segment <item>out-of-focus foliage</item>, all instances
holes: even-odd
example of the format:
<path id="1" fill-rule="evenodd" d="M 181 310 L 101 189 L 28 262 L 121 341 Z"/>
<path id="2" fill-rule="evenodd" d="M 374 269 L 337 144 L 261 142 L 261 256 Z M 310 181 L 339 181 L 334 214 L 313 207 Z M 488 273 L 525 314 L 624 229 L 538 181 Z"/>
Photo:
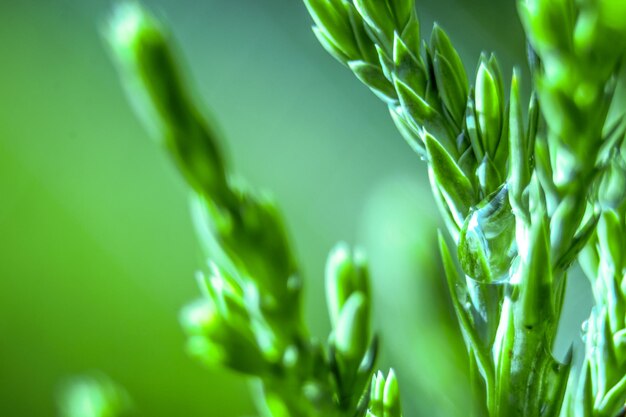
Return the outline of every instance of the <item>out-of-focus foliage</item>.
<path id="1" fill-rule="evenodd" d="M 192 101 L 181 74 L 166 29 L 137 3 L 125 3 L 116 8 L 107 37 L 130 98 L 152 134 L 168 152 L 194 192 L 193 210 L 197 232 L 208 257 L 208 272 L 198 274 L 198 282 L 205 297 L 184 308 L 181 321 L 189 338 L 187 350 L 205 363 L 224 367 L 262 382 L 262 391 L 258 399 L 260 413 L 269 417 L 308 416 L 364 416 L 367 408 L 370 381 L 378 350 L 377 340 L 371 336 L 371 296 L 368 271 L 364 256 L 358 252 L 352 255 L 346 245 L 339 245 L 331 252 L 326 269 L 327 302 L 333 329 L 326 347 L 312 337 L 302 317 L 301 296 L 303 285 L 279 211 L 269 198 L 252 192 L 233 180 L 223 158 L 215 130 L 202 116 Z M 397 380 L 390 377 L 389 382 L 398 398 Z"/>
<path id="2" fill-rule="evenodd" d="M 88 377 L 77 377 L 72 380 L 67 382 L 59 398 L 59 406 L 61 417 L 122 417 L 130 407 L 130 401 L 128 395 L 123 389 L 102 374 Z"/>

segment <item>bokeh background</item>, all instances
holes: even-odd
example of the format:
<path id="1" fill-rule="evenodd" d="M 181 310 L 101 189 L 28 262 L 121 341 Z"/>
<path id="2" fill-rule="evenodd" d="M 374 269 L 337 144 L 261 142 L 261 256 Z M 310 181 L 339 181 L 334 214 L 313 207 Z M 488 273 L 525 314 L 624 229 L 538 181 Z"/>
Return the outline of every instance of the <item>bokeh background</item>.
<path id="1" fill-rule="evenodd" d="M 255 414 L 246 383 L 237 375 L 204 368 L 186 356 L 178 320 L 179 307 L 199 295 L 192 275 L 202 261 L 188 213 L 188 190 L 162 151 L 147 136 L 128 105 L 100 35 L 114 3 L 102 0 L 0 0 L 0 393 L 0 415 L 6 417 L 56 416 L 55 396 L 66 377 L 101 370 L 127 389 L 134 401 L 134 416 L 242 416 Z M 319 47 L 310 29 L 311 21 L 299 0 L 145 0 L 146 5 L 166 19 L 175 36 L 198 96 L 218 121 L 234 171 L 254 185 L 272 191 L 283 211 L 306 278 L 306 311 L 313 333 L 325 339 L 329 328 L 323 301 L 323 271 L 326 253 L 339 239 L 364 247 L 370 255 L 374 281 L 377 325 L 385 344 L 381 366 L 392 365 L 398 369 L 407 415 L 437 416 L 458 411 L 467 390 L 462 378 L 453 372 L 434 374 L 432 370 L 457 368 L 464 361 L 448 322 L 434 237 L 439 222 L 423 164 L 395 130 L 384 105 Z M 471 0 L 418 1 L 423 35 L 428 33 L 435 19 L 446 29 L 457 46 L 471 77 L 481 49 L 496 52 L 507 75 L 515 62 L 525 69 L 525 46 L 513 1 Z M 561 355 L 589 308 L 589 292 L 581 279 L 573 279 L 557 354 Z"/>

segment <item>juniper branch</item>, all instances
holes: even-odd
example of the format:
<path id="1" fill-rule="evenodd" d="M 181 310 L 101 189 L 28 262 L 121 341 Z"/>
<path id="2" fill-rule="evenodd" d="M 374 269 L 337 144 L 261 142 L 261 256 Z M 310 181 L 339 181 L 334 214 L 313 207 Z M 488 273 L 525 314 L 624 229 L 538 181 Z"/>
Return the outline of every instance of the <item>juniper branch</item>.
<path id="1" fill-rule="evenodd" d="M 377 343 L 370 333 L 370 297 L 367 267 L 363 255 L 351 253 L 345 245 L 338 245 L 330 255 L 326 273 L 329 308 L 333 329 L 327 348 L 310 337 L 301 313 L 302 280 L 278 210 L 270 199 L 235 184 L 218 145 L 219 141 L 214 129 L 201 115 L 189 94 L 170 44 L 169 35 L 162 25 L 137 4 L 129 3 L 117 8 L 107 37 L 135 107 L 152 134 L 166 149 L 194 192 L 192 208 L 198 234 L 209 259 L 207 268 L 196 276 L 204 297 L 182 310 L 181 321 L 189 337 L 188 348 L 193 355 L 212 365 L 220 365 L 261 381 L 265 405 L 260 410 L 264 415 L 277 417 L 290 416 L 361 416 L 365 414 L 372 370 L 376 359 Z"/>
<path id="2" fill-rule="evenodd" d="M 432 31 L 430 45 L 419 46 L 419 27 L 412 0 L 367 1 L 363 0 L 304 0 L 316 24 L 314 31 L 323 46 L 387 103 L 397 127 L 415 151 L 428 162 L 432 188 L 457 247 L 457 253 L 465 278 L 458 276 L 446 245 L 442 250 L 452 297 L 468 348 L 486 385 L 485 400 L 491 416 L 555 416 L 560 412 L 568 377 L 570 359 L 560 365 L 551 355 L 565 290 L 565 272 L 594 232 L 598 218 L 594 204 L 586 205 L 605 169 L 617 129 L 608 129 L 606 122 L 618 67 L 624 52 L 624 23 L 614 15 L 625 10 L 620 2 L 526 0 L 519 2 L 522 19 L 537 57 L 534 72 L 537 93 L 530 98 L 528 121 L 524 122 L 519 95 L 519 77 L 514 72 L 508 106 L 499 67 L 494 56 L 481 55 L 474 88 L 469 88 L 465 71 L 448 37 L 437 25 Z M 608 40 L 617 37 L 617 46 Z"/>

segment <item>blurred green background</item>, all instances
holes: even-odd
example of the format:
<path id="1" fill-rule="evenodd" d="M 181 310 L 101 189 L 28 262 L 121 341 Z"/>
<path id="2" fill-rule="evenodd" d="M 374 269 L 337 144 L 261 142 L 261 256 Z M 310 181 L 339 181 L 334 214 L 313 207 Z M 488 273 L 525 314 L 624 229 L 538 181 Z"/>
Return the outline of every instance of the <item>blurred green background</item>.
<path id="1" fill-rule="evenodd" d="M 53 416 L 59 384 L 70 376 L 100 369 L 127 389 L 135 402 L 135 416 L 238 416 L 255 414 L 246 385 L 239 376 L 202 368 L 183 352 L 184 338 L 178 324 L 178 308 L 199 295 L 192 275 L 202 261 L 189 217 L 187 189 L 161 149 L 150 140 L 129 108 L 100 35 L 114 2 L 96 0 L 0 0 L 0 302 L 0 416 L 13 417 Z M 311 21 L 299 0 L 162 0 L 144 2 L 170 24 L 199 96 L 219 122 L 234 170 L 254 185 L 271 190 L 281 206 L 305 273 L 307 313 L 313 333 L 324 339 L 329 329 L 323 301 L 323 270 L 326 254 L 338 239 L 363 246 L 370 255 L 376 292 L 376 323 L 384 339 L 383 365 L 397 367 L 408 415 L 431 415 L 428 410 L 438 408 L 436 386 L 429 389 L 422 363 L 427 359 L 450 360 L 444 351 L 429 349 L 428 329 L 439 324 L 423 312 L 442 308 L 433 292 L 441 288 L 433 233 L 439 221 L 427 183 L 425 166 L 397 134 L 384 105 L 320 48 L 310 29 Z M 514 62 L 524 66 L 524 43 L 513 1 L 467 0 L 418 1 L 423 35 L 427 35 L 435 17 L 455 42 L 472 77 L 480 50 L 496 51 L 508 75 Z M 581 284 L 572 294 L 565 325 L 573 335 L 588 310 L 587 291 Z"/>

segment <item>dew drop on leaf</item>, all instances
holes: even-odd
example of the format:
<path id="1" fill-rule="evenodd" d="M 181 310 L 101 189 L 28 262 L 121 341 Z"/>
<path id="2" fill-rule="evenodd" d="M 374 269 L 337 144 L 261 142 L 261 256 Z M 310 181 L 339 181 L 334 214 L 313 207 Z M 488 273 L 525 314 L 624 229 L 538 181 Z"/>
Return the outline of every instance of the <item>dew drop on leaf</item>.
<path id="1" fill-rule="evenodd" d="M 515 219 L 509 203 L 507 186 L 503 185 L 479 204 L 470 210 L 470 213 L 466 219 L 459 238 L 458 253 L 461 266 L 466 275 L 477 281 L 490 282 L 506 280 L 513 260 L 518 252 L 515 237 Z"/>

